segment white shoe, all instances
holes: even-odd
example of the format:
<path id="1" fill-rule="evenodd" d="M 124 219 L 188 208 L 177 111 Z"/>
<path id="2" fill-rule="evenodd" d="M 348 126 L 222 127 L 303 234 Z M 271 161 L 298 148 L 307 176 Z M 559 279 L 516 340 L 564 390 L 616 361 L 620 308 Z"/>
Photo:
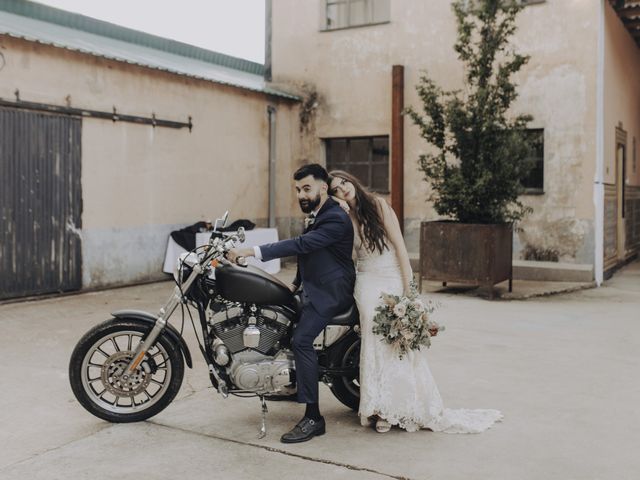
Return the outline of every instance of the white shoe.
<path id="1" fill-rule="evenodd" d="M 387 421 L 383 419 L 378 419 L 376 422 L 375 428 L 378 433 L 384 433 L 389 432 L 391 428 L 391 424 Z"/>
<path id="2" fill-rule="evenodd" d="M 375 427 L 378 416 L 373 415 L 365 418 L 361 418 L 361 425 L 364 427 L 376 428 Z"/>

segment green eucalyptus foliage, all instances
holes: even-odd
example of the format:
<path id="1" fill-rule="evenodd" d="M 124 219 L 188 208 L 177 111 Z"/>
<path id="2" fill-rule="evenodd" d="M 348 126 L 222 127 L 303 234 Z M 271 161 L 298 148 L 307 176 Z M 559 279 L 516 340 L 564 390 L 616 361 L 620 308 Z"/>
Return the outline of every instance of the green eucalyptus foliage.
<path id="1" fill-rule="evenodd" d="M 514 33 L 516 16 L 522 7 L 516 2 L 505 0 L 455 0 L 452 5 L 457 21 L 457 39 L 454 48 L 463 64 L 465 73 L 465 90 L 444 91 L 424 72 L 416 88 L 424 111 L 423 116 L 410 107 L 405 111 L 419 128 L 422 137 L 436 148 L 434 152 L 419 155 L 419 167 L 432 187 L 431 200 L 437 213 L 465 223 L 500 223 L 517 221 L 532 210 L 517 199 L 523 190 L 521 182 L 533 166 L 527 160 L 530 147 L 525 128 L 532 119 L 528 114 L 511 117 L 507 114 L 510 106 L 517 97 L 516 85 L 511 78 L 530 58 L 516 53 L 509 46 L 509 39 Z"/>

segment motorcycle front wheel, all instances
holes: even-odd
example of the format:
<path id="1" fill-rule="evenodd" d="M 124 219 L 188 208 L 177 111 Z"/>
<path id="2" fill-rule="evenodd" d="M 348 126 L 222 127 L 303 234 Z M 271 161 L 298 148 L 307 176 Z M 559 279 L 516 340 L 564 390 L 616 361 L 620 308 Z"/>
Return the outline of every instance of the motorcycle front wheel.
<path id="1" fill-rule="evenodd" d="M 155 415 L 167 407 L 179 391 L 184 375 L 183 357 L 179 347 L 172 342 L 167 336 L 161 335 L 132 375 L 126 380 L 122 378 L 122 374 L 132 358 L 137 346 L 150 330 L 149 326 L 133 319 L 115 318 L 95 326 L 80 339 L 71 356 L 69 367 L 69 377 L 72 390 L 79 403 L 92 414 L 110 422 L 121 423 L 142 421 Z"/>

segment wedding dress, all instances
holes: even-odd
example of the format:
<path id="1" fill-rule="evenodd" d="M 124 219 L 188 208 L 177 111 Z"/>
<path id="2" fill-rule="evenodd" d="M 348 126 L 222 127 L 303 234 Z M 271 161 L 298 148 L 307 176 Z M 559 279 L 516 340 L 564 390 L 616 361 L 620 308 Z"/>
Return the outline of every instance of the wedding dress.
<path id="1" fill-rule="evenodd" d="M 496 410 L 447 409 L 443 407 L 443 402 L 428 365 L 426 349 L 411 351 L 399 359 L 397 351 L 372 332 L 374 311 L 380 300 L 380 292 L 401 295 L 403 290 L 402 277 L 396 253 L 392 245 L 382 253 L 369 251 L 356 231 L 354 242 L 357 258 L 357 272 L 354 295 L 360 314 L 361 340 L 360 371 L 360 400 L 359 413 L 362 425 L 367 425 L 369 416 L 377 415 L 392 424 L 411 432 L 424 428 L 447 433 L 480 433 L 502 418 L 502 414 Z"/>

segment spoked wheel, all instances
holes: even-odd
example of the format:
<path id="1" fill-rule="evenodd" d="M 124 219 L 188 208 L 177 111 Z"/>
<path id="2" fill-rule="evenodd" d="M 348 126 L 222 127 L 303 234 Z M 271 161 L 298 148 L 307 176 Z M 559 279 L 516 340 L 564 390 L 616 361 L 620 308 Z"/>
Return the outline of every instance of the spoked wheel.
<path id="1" fill-rule="evenodd" d="M 96 326 L 81 338 L 72 354 L 69 369 L 70 383 L 75 396 L 85 409 L 96 416 L 111 422 L 133 422 L 147 419 L 163 410 L 173 399 L 179 390 L 184 374 L 183 358 L 178 346 L 174 345 L 167 337 L 161 335 L 156 343 L 147 353 L 144 359 L 130 377 L 123 374 L 127 366 L 133 357 L 136 347 L 149 331 L 149 326 L 130 319 L 113 319 Z"/>
<path id="2" fill-rule="evenodd" d="M 360 395 L 359 374 L 352 376 L 341 376 L 334 379 L 331 387 L 331 391 L 338 400 L 346 406 L 353 410 L 357 411 L 359 407 Z M 360 338 L 355 337 L 353 342 L 346 342 L 338 354 L 341 359 L 341 367 L 345 368 L 354 369 L 359 372 L 360 356 L 360 347 L 361 345 Z"/>

